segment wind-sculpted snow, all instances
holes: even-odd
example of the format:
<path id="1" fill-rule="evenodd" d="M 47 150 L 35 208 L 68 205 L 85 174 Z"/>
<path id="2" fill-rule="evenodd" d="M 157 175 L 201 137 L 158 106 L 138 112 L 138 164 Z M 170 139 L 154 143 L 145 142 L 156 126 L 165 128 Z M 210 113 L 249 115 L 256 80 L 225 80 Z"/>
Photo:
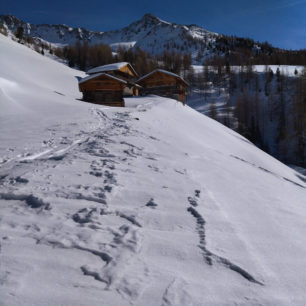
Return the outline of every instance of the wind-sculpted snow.
<path id="1" fill-rule="evenodd" d="M 214 261 L 222 264 L 226 267 L 238 273 L 243 277 L 249 281 L 255 283 L 262 285 L 264 285 L 258 281 L 251 275 L 246 271 L 229 260 L 225 258 L 219 256 L 213 253 L 207 249 L 206 245 L 205 220 L 202 216 L 194 207 L 198 206 L 197 201 L 189 196 L 188 201 L 192 206 L 188 207 L 187 210 L 196 220 L 197 227 L 196 227 L 199 237 L 199 248 L 203 251 L 203 255 L 205 262 L 209 265 L 213 265 Z M 195 192 L 199 198 L 199 194 L 196 190 Z"/>
<path id="2" fill-rule="evenodd" d="M 49 203 L 46 203 L 42 200 L 36 197 L 31 194 L 27 195 L 20 194 L 6 193 L 0 193 L 0 199 L 9 201 L 11 200 L 24 201 L 26 204 L 28 206 L 35 209 L 36 208 L 42 208 L 47 210 L 51 209 Z"/>
<path id="3" fill-rule="evenodd" d="M 306 301 L 305 292 L 305 178 L 258 149 L 239 135 L 176 101 L 155 96 L 126 99 L 126 108 L 112 108 L 80 102 L 74 77 L 77 72 L 46 59 L 24 47 L 0 36 L 0 53 L 6 52 L 5 62 L 0 56 L 0 78 L 11 81 L 2 83 L 0 122 L 0 305 L 135 305 L 139 306 L 216 305 L 304 305 Z M 20 61 L 24 62 L 17 76 L 13 70 Z M 32 69 L 39 63 L 42 71 Z"/>

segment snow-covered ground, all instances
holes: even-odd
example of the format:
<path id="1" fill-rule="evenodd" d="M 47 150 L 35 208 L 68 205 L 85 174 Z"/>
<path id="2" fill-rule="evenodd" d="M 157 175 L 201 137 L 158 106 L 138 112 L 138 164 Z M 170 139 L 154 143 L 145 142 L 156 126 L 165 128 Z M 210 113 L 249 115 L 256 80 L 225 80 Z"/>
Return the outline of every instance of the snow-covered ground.
<path id="1" fill-rule="evenodd" d="M 296 74 L 295 75 L 296 71 L 298 75 L 300 75 L 304 68 L 303 66 L 289 65 L 266 65 L 268 66 L 262 65 L 253 65 L 253 71 L 256 72 L 261 73 L 266 72 L 267 68 L 268 70 L 271 69 L 275 74 L 279 68 L 280 73 L 284 74 L 286 76 L 295 76 Z M 192 65 L 192 67 L 196 73 L 200 73 L 203 72 L 203 65 Z M 241 66 L 231 66 L 231 71 L 236 72 L 240 72 L 241 70 Z M 246 72 L 246 68 L 245 66 L 245 70 Z"/>
<path id="2" fill-rule="evenodd" d="M 261 151 L 241 136 L 179 102 L 154 96 L 126 99 L 127 108 L 110 108 L 81 102 L 76 79 L 85 75 L 81 72 L 70 69 L 0 35 L 0 194 L 0 244 L 0 305 L 250 305 L 305 305 L 306 301 L 305 177 Z"/>

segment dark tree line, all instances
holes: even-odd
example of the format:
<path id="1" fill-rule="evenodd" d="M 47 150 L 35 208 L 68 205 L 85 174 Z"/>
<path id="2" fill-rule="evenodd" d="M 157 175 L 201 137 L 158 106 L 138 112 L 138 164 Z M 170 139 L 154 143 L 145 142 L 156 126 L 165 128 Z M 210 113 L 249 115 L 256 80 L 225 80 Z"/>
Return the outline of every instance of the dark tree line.
<path id="1" fill-rule="evenodd" d="M 152 56 L 148 53 L 142 50 L 138 47 L 134 49 L 127 49 L 122 47 L 118 47 L 117 54 L 114 56 L 113 61 L 125 62 L 129 62 L 134 67 L 136 71 L 139 75 L 143 75 L 146 74 L 155 69 L 159 67 L 158 62 L 155 57 Z"/>
<path id="2" fill-rule="evenodd" d="M 67 46 L 63 48 L 57 48 L 55 51 L 55 55 L 61 58 L 66 59 L 70 67 L 76 67 L 81 70 L 85 70 L 89 68 L 107 64 L 113 62 L 113 57 L 111 49 L 108 45 L 102 44 L 98 44 L 93 46 L 89 46 L 87 42 L 82 43 L 79 41 L 73 46 Z"/>
<path id="3" fill-rule="evenodd" d="M 134 48 L 127 48 L 119 47 L 116 53 L 113 53 L 110 47 L 105 44 L 90 45 L 86 42 L 78 42 L 74 45 L 56 49 L 54 54 L 59 57 L 67 60 L 69 66 L 78 68 L 82 70 L 87 70 L 91 68 L 116 62 L 125 61 L 131 63 L 139 75 L 143 75 L 157 68 L 161 68 L 177 74 L 182 74 L 187 79 L 192 79 L 192 73 L 191 66 L 192 62 L 190 54 L 183 54 L 179 52 L 171 51 L 164 51 L 161 55 L 154 56 L 143 50 L 138 47 Z"/>
<path id="4" fill-rule="evenodd" d="M 304 72 L 299 78 L 294 78 L 283 75 L 278 69 L 275 74 L 269 69 L 263 74 L 262 81 L 263 88 L 258 87 L 256 91 L 255 78 L 256 74 L 251 76 L 251 80 L 248 75 L 244 75 L 244 85 L 247 79 L 252 83 L 249 89 L 244 89 L 242 93 L 237 96 L 235 103 L 235 114 L 238 124 L 237 131 L 261 148 L 286 163 L 294 163 L 301 166 L 305 166 L 305 153 L 306 91 L 306 76 Z M 270 132 L 274 129 L 274 133 Z"/>
<path id="5" fill-rule="evenodd" d="M 306 50 L 287 50 L 276 48 L 267 42 L 261 43 L 248 38 L 242 38 L 231 36 L 219 35 L 216 39 L 215 47 L 216 55 L 222 57 L 225 63 L 228 62 L 232 65 L 299 65 L 306 66 Z"/>
<path id="6" fill-rule="evenodd" d="M 295 51 L 287 50 L 274 49 L 268 53 L 258 53 L 248 49 L 246 49 L 239 52 L 231 52 L 227 54 L 223 55 L 216 55 L 212 57 L 208 58 L 204 62 L 208 65 L 216 65 L 216 63 L 221 62 L 223 66 L 230 65 L 243 66 L 252 65 L 295 65 L 306 66 L 306 50 L 299 50 Z"/>
<path id="7" fill-rule="evenodd" d="M 271 154 L 285 163 L 291 163 L 306 167 L 306 70 L 299 74 L 296 72 L 294 76 L 285 75 L 278 69 L 274 73 L 267 65 L 264 72 L 260 73 L 254 73 L 252 65 L 246 66 L 236 67 L 234 72 L 231 67 L 222 66 L 219 62 L 216 66 L 203 66 L 203 72 L 198 75 L 196 87 L 203 93 L 204 101 L 209 102 L 209 106 L 207 114 L 214 119 L 235 130 L 262 149 Z M 223 104 L 221 114 L 218 111 L 215 104 L 216 97 L 221 97 L 221 90 L 225 90 L 227 94 L 222 96 Z M 209 90 L 214 90 L 214 96 L 210 97 Z"/>

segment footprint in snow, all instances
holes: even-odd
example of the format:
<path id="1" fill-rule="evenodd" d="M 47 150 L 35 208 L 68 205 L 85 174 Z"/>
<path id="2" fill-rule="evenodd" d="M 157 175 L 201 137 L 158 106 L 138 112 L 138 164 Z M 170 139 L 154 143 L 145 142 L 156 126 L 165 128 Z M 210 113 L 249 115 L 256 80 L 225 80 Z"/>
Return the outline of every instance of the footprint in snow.
<path id="1" fill-rule="evenodd" d="M 155 203 L 153 198 L 151 198 L 146 204 L 147 207 L 151 207 L 151 208 L 155 209 L 158 205 Z"/>

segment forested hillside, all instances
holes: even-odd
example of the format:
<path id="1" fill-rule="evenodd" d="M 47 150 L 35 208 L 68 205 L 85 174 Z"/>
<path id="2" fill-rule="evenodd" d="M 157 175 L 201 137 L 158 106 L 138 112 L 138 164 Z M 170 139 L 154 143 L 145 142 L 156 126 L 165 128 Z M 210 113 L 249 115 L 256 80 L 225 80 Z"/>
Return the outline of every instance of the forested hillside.
<path id="1" fill-rule="evenodd" d="M 273 69 L 269 66 L 262 67 L 258 66 L 241 66 L 227 67 L 221 66 L 217 67 L 204 65 L 195 75 L 189 97 L 189 105 L 237 131 L 265 151 L 288 164 L 294 164 L 305 167 L 305 138 L 306 116 L 306 71 L 301 67 L 278 66 Z"/>

